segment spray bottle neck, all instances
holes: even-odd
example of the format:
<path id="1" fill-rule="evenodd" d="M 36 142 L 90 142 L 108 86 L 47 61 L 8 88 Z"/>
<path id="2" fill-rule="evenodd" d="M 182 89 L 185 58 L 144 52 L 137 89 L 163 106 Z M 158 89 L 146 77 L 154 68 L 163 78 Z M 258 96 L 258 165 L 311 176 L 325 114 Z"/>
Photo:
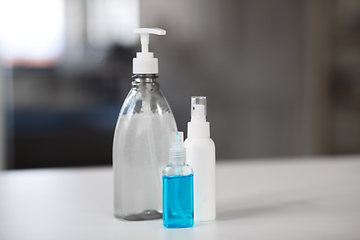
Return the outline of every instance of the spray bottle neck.
<path id="1" fill-rule="evenodd" d="M 169 163 L 172 165 L 175 166 L 183 166 L 187 163 L 184 161 L 179 161 L 181 162 L 175 161 Z"/>
<path id="2" fill-rule="evenodd" d="M 189 122 L 188 123 L 188 128 L 187 126 L 188 132 L 188 138 L 209 138 L 210 136 L 210 126 L 209 122 L 195 122 L 191 121 Z"/>

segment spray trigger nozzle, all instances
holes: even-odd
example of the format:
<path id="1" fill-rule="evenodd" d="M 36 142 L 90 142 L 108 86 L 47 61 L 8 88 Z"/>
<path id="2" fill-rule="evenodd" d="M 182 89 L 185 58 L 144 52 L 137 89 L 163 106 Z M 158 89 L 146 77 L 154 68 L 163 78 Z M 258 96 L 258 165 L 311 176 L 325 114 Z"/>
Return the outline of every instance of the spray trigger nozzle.
<path id="1" fill-rule="evenodd" d="M 191 99 L 191 121 L 204 122 L 206 122 L 206 97 L 204 96 L 192 96 Z"/>
<path id="2" fill-rule="evenodd" d="M 172 139 L 170 147 L 170 153 L 169 158 L 170 156 L 170 162 L 185 162 L 185 152 L 184 139 L 183 132 L 173 132 L 172 135 Z"/>

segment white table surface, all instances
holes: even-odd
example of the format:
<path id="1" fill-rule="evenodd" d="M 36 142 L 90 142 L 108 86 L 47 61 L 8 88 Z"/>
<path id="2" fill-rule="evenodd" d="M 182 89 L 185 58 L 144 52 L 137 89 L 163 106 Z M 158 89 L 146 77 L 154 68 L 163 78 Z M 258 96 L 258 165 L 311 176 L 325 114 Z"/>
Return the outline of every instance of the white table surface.
<path id="1" fill-rule="evenodd" d="M 183 240 L 196 239 L 287 239 L 342 239 L 360 239 L 360 155 L 351 157 L 272 159 L 224 162 L 217 162 L 217 220 L 203 223 L 195 223 L 194 228 L 182 229 L 167 229 L 162 226 L 162 220 L 130 222 L 116 220 L 112 214 L 112 171 L 110 167 L 30 170 L 0 172 L 0 240 L 77 239 L 179 239 Z"/>

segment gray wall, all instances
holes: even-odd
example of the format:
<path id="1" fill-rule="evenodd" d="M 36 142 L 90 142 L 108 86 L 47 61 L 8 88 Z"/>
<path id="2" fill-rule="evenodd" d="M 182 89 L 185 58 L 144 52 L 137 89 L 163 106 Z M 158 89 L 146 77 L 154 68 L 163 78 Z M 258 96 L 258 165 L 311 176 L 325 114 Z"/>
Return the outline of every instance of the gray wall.
<path id="1" fill-rule="evenodd" d="M 305 147 L 308 133 L 304 123 L 304 96 L 305 92 L 304 69 L 304 27 L 305 5 L 303 1 L 294 1 L 278 0 L 274 1 L 260 0 L 225 1 L 217 0 L 178 1 L 170 0 L 140 1 L 141 27 L 160 27 L 168 30 L 165 37 L 151 37 L 150 48 L 159 59 L 160 76 L 159 80 L 163 92 L 173 110 L 179 130 L 186 131 L 186 124 L 190 117 L 190 95 L 206 95 L 208 99 L 208 119 L 211 124 L 211 134 L 217 146 L 217 158 L 221 159 L 284 156 L 308 154 Z"/>
<path id="2" fill-rule="evenodd" d="M 5 96 L 7 96 L 6 92 L 6 88 L 7 84 L 5 82 L 5 76 L 3 68 L 0 62 L 0 171 L 6 168 L 6 151 L 5 153 L 6 145 L 6 101 Z"/>

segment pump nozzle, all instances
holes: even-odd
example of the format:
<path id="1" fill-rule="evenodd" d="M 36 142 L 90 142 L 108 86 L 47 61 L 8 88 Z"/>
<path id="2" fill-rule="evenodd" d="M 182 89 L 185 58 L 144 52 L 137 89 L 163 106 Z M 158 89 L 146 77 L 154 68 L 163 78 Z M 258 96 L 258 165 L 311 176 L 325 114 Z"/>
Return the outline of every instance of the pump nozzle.
<path id="1" fill-rule="evenodd" d="M 161 35 L 165 35 L 166 33 L 167 32 L 163 29 L 157 28 L 140 28 L 134 30 L 134 34 L 140 35 L 142 52 L 137 52 L 136 56 L 137 57 L 133 59 L 133 73 L 136 74 L 157 74 L 158 72 L 158 59 L 154 58 L 154 54 L 151 52 L 149 52 L 149 36 L 150 34 Z"/>
<path id="2" fill-rule="evenodd" d="M 134 34 L 140 35 L 142 49 L 142 53 L 148 53 L 149 47 L 149 34 L 164 35 L 166 35 L 166 31 L 164 29 L 156 28 L 140 28 L 134 30 Z"/>

